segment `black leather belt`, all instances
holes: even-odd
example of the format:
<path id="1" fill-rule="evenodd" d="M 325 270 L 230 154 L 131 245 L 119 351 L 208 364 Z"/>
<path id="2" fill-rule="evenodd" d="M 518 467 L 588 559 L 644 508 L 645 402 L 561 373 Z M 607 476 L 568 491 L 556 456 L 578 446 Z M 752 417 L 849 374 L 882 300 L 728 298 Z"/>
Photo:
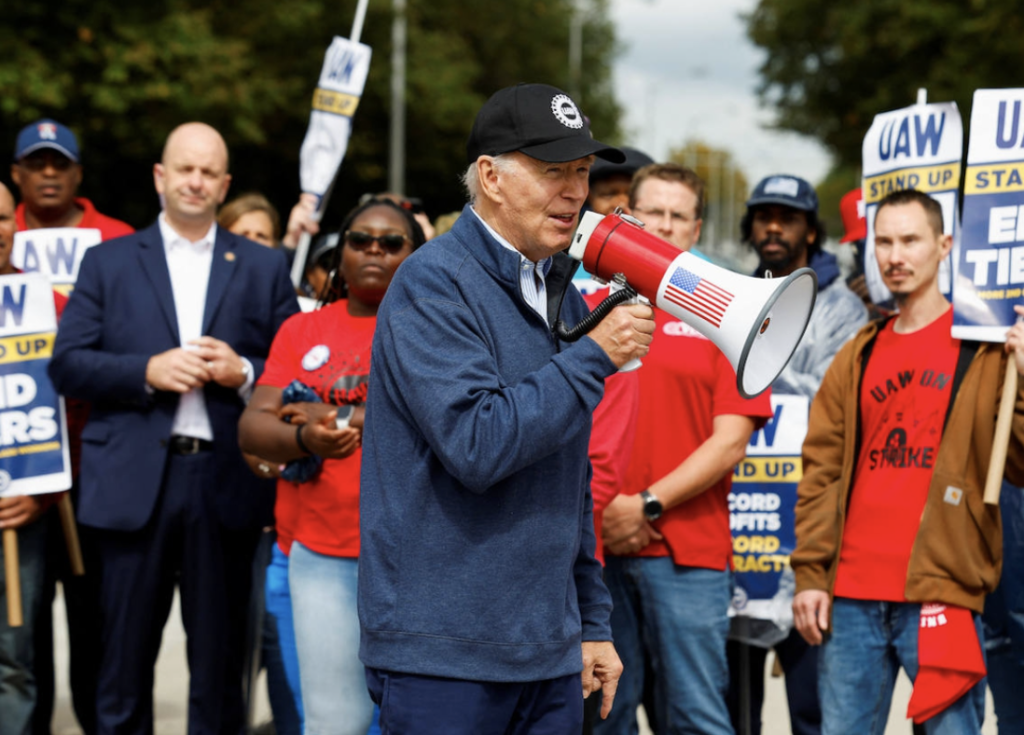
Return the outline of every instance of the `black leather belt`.
<path id="1" fill-rule="evenodd" d="M 177 435 L 173 435 L 169 441 L 169 448 L 173 453 L 181 455 L 193 455 L 205 451 L 212 451 L 214 444 L 209 441 L 192 437 Z"/>

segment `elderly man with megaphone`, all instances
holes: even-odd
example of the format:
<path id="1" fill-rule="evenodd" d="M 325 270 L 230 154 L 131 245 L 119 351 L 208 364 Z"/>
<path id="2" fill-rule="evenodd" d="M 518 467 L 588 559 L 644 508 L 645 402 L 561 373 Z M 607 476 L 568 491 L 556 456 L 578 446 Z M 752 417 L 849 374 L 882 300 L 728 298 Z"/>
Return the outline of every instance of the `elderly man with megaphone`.
<path id="1" fill-rule="evenodd" d="M 611 643 L 611 600 L 596 559 L 587 450 L 591 415 L 602 395 L 604 379 L 630 360 L 646 355 L 654 327 L 650 306 L 636 304 L 613 309 L 586 337 L 570 344 L 551 333 L 556 318 L 578 321 L 588 313 L 582 298 L 569 284 L 575 264 L 563 253 L 576 230 L 594 156 L 622 161 L 622 153 L 591 138 L 584 116 L 569 96 L 548 85 L 528 84 L 500 90 L 482 106 L 468 140 L 466 184 L 471 200 L 451 231 L 426 244 L 401 264 L 378 312 L 363 442 L 360 519 L 359 611 L 362 631 L 360 653 L 385 732 L 490 734 L 581 731 L 584 697 L 601 689 L 605 716 L 611 708 L 621 664 Z"/>

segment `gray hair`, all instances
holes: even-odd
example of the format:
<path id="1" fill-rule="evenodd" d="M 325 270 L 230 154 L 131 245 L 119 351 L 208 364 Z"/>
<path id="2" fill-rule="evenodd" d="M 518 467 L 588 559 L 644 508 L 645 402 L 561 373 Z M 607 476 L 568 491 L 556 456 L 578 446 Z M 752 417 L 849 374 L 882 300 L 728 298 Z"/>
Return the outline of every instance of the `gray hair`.
<path id="1" fill-rule="evenodd" d="M 466 190 L 470 205 L 475 204 L 481 192 L 478 170 L 477 165 L 477 161 L 470 163 L 463 175 L 460 177 L 463 185 Z M 511 153 L 505 153 L 492 157 L 493 163 L 495 168 L 499 173 L 507 171 L 511 168 L 513 158 Z"/>

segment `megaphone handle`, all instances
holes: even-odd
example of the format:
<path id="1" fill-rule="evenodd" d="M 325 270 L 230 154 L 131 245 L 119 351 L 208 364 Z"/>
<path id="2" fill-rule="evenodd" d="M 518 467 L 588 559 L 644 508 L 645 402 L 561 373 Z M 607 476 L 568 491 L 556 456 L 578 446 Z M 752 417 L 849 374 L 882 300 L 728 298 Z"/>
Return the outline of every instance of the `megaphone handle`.
<path id="1" fill-rule="evenodd" d="M 634 358 L 619 368 L 618 373 L 625 373 L 632 372 L 642 367 L 642 361 L 638 358 Z M 650 304 L 649 300 L 642 296 L 639 295 L 622 303 L 625 304 L 640 304 L 638 303 Z M 610 293 L 614 293 L 624 288 L 614 280 L 609 283 L 609 289 Z"/>
<path id="2" fill-rule="evenodd" d="M 642 361 L 638 358 L 634 358 L 621 367 L 618 371 L 620 373 L 625 373 L 632 372 L 636 370 L 642 366 Z"/>

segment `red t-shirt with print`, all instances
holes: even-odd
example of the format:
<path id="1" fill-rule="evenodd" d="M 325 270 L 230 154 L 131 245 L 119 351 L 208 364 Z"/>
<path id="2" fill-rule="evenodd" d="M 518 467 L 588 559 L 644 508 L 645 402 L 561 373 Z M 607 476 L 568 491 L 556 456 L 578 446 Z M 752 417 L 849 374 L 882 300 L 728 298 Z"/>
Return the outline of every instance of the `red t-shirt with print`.
<path id="1" fill-rule="evenodd" d="M 834 595 L 857 599 L 903 602 L 910 554 L 925 506 L 951 394 L 960 342 L 950 336 L 954 311 L 950 308 L 946 313 L 922 329 L 906 334 L 895 333 L 892 320 L 879 332 L 868 361 L 860 391 L 861 446 L 846 518 Z"/>
<path id="2" fill-rule="evenodd" d="M 363 405 L 367 395 L 371 347 L 376 317 L 353 317 L 348 314 L 346 300 L 340 300 L 317 311 L 293 315 L 283 324 L 275 338 L 258 384 L 284 388 L 296 379 L 308 386 L 326 403 L 337 405 Z M 286 555 L 294 538 L 316 553 L 340 557 L 357 557 L 359 552 L 359 488 L 361 447 L 345 459 L 325 459 L 317 476 L 303 484 L 278 480 L 275 515 L 279 546 Z"/>
<path id="3" fill-rule="evenodd" d="M 597 541 L 595 555 L 599 562 L 604 563 L 604 550 L 601 542 L 603 511 L 622 489 L 626 480 L 633 443 L 635 438 L 639 400 L 639 378 L 638 371 L 616 373 L 605 379 L 605 392 L 593 415 L 592 431 L 589 446 L 589 456 L 592 467 L 591 487 L 595 533 Z M 583 297 L 592 311 L 609 295 L 609 289 L 603 289 Z"/>
<path id="4" fill-rule="evenodd" d="M 637 430 L 627 480 L 626 494 L 637 494 L 671 472 L 712 435 L 714 418 L 723 415 L 742 415 L 752 417 L 758 427 L 772 416 L 769 390 L 752 400 L 743 399 L 737 390 L 735 370 L 716 345 L 690 326 L 659 309 L 655 309 L 656 330 L 650 350 L 639 370 L 640 402 Z M 671 556 L 677 565 L 724 570 L 732 565 L 732 545 L 727 498 L 732 485 L 732 472 L 726 472 L 722 479 L 697 496 L 668 510 L 654 525 L 664 537 L 664 542 L 654 541 L 636 555 L 641 556 Z"/>

